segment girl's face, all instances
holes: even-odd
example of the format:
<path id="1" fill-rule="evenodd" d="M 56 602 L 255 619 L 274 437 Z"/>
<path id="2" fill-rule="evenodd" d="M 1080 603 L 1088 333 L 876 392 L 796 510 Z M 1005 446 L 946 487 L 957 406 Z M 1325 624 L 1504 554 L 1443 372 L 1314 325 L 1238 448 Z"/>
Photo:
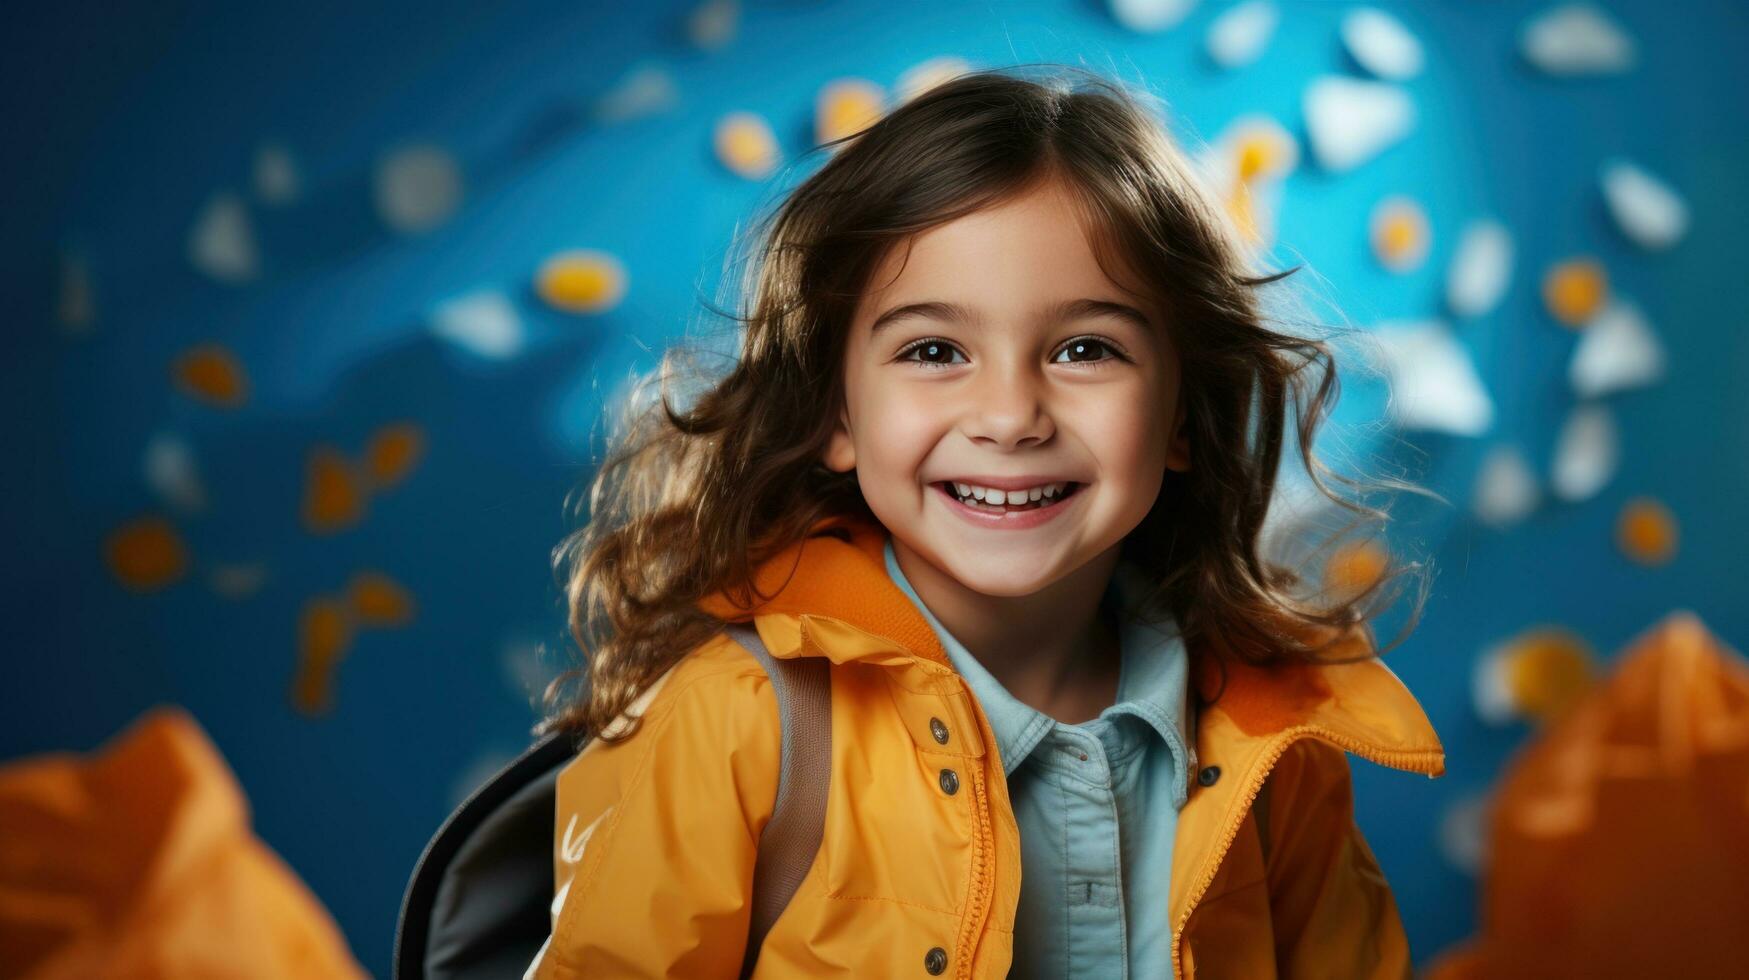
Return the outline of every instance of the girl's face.
<path id="1" fill-rule="evenodd" d="M 1030 596 L 1114 549 L 1148 514 L 1160 492 L 1166 469 L 1189 469 L 1188 443 L 1177 414 L 1180 367 L 1157 310 L 1104 275 L 1064 187 L 1049 181 L 1020 196 L 929 230 L 891 251 L 876 269 L 852 319 L 845 361 L 845 411 L 822 459 L 835 472 L 854 471 L 869 507 L 897 540 L 975 592 L 993 596 Z M 952 491 L 956 483 L 991 490 L 1030 491 L 1021 507 L 962 503 Z M 1043 487 L 1067 483 L 1067 497 L 1031 502 Z"/>

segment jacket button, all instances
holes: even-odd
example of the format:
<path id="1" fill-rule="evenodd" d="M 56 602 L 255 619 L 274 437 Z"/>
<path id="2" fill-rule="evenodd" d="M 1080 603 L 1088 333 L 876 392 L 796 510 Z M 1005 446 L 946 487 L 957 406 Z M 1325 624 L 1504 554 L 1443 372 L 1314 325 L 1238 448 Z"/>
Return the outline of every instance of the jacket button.
<path id="1" fill-rule="evenodd" d="M 947 953 L 942 947 L 933 947 L 927 953 L 924 960 L 925 968 L 930 975 L 940 975 L 945 971 L 947 963 Z"/>
<path id="2" fill-rule="evenodd" d="M 959 787 L 959 779 L 956 772 L 951 769 L 941 769 L 939 777 L 939 782 L 942 789 L 946 794 L 954 795 Z"/>
<path id="3" fill-rule="evenodd" d="M 932 735 L 937 742 L 944 745 L 949 741 L 949 733 L 947 728 L 943 722 L 938 718 L 932 717 L 929 723 Z"/>
<path id="4" fill-rule="evenodd" d="M 1201 786 L 1206 787 L 1214 785 L 1220 777 L 1220 768 L 1217 766 L 1208 766 L 1201 769 L 1198 775 L 1198 781 Z"/>

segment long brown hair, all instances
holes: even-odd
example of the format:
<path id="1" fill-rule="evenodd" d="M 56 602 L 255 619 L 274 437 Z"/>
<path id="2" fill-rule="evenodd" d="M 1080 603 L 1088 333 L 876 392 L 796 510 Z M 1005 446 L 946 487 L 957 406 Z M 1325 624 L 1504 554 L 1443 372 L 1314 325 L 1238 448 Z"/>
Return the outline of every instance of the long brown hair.
<path id="1" fill-rule="evenodd" d="M 1368 623 L 1420 564 L 1391 557 L 1372 583 L 1337 594 L 1315 586 L 1310 576 L 1264 557 L 1263 533 L 1289 438 L 1316 490 L 1347 517 L 1330 541 L 1389 518 L 1362 495 L 1401 483 L 1344 477 L 1313 456 L 1314 438 L 1340 391 L 1330 343 L 1271 327 L 1258 291 L 1298 270 L 1250 276 L 1252 254 L 1215 196 L 1148 107 L 1149 96 L 1086 70 L 1051 64 L 1035 79 L 1027 66 L 967 73 L 918 95 L 857 134 L 823 145 L 832 156 L 753 229 L 741 311 L 711 308 L 738 324 L 739 350 L 718 375 L 697 367 L 703 348 L 677 344 L 624 403 L 589 491 L 587 522 L 554 550 L 568 600 L 570 630 L 585 663 L 548 687 L 546 729 L 598 734 L 658 677 L 721 626 L 695 604 L 704 596 L 752 581 L 752 570 L 833 514 L 874 519 L 852 473 L 833 473 L 820 460 L 841 405 L 847 329 L 866 281 L 884 254 L 911 236 L 1016 195 L 1051 177 L 1074 189 L 1103 266 L 1123 261 L 1158 302 L 1179 353 L 1192 468 L 1168 473 L 1158 504 L 1124 542 L 1124 558 L 1139 562 L 1158 585 L 1153 599 L 1175 616 L 1187 641 L 1257 665 L 1312 660 L 1358 630 L 1375 656 Z M 686 404 L 674 404 L 675 383 L 702 379 Z"/>

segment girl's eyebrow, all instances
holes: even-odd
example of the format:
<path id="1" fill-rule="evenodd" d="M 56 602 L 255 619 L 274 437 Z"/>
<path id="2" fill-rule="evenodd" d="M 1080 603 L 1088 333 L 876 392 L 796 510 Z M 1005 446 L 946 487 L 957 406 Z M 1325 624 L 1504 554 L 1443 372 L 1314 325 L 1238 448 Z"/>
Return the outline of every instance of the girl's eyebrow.
<path id="1" fill-rule="evenodd" d="M 1076 320 L 1106 316 L 1122 319 L 1145 331 L 1152 329 L 1151 321 L 1145 313 L 1131 306 L 1110 301 L 1085 298 L 1058 302 L 1037 314 L 1042 321 Z M 963 305 L 944 301 L 924 301 L 897 306 L 884 312 L 873 321 L 870 330 L 871 337 L 896 321 L 912 318 L 941 320 L 975 326 L 983 321 L 979 314 Z"/>

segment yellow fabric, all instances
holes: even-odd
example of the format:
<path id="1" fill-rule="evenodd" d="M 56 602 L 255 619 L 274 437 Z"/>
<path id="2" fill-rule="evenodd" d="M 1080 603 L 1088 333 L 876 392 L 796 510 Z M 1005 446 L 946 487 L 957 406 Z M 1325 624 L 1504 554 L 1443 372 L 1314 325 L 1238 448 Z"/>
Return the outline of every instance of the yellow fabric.
<path id="1" fill-rule="evenodd" d="M 58 754 L 0 766 L 0 975 L 21 980 L 64 980 L 241 977 L 339 980 L 365 976 L 327 912 L 290 869 L 249 830 L 247 805 L 228 768 L 192 718 L 176 708 L 149 712 L 102 751 L 87 758 Z"/>
<path id="2" fill-rule="evenodd" d="M 946 977 L 995 979 L 1010 970 L 1021 867 L 1018 833 L 988 720 L 914 608 L 886 575 L 880 559 L 886 531 L 877 525 L 835 520 L 758 571 L 762 590 L 775 598 L 749 611 L 718 595 L 701 605 L 726 619 L 751 620 L 775 657 L 822 656 L 832 662 L 833 768 L 822 848 L 794 898 L 766 938 L 754 977 L 918 976 L 932 947 L 947 952 Z M 1174 932 L 1175 973 L 1183 978 L 1299 976 L 1406 977 L 1410 970 L 1407 944 L 1390 891 L 1354 822 L 1345 749 L 1389 766 L 1434 776 L 1443 773 L 1443 747 L 1415 699 L 1384 664 L 1367 662 L 1274 671 L 1232 668 L 1221 701 L 1196 715 L 1198 762 L 1222 771 L 1210 787 L 1196 782 L 1179 817 L 1168 916 Z M 773 808 L 781 735 L 776 700 L 757 660 L 721 635 L 690 652 L 629 713 L 644 715 L 644 731 L 619 746 L 592 742 L 560 775 L 557 791 L 553 933 L 528 976 L 734 976 L 743 957 L 756 844 Z M 1250 803 L 1270 777 L 1268 864 Z M 960 788 L 950 796 L 938 782 L 942 769 L 955 770 Z M 934 741 L 931 718 L 948 726 L 948 744 Z"/>

